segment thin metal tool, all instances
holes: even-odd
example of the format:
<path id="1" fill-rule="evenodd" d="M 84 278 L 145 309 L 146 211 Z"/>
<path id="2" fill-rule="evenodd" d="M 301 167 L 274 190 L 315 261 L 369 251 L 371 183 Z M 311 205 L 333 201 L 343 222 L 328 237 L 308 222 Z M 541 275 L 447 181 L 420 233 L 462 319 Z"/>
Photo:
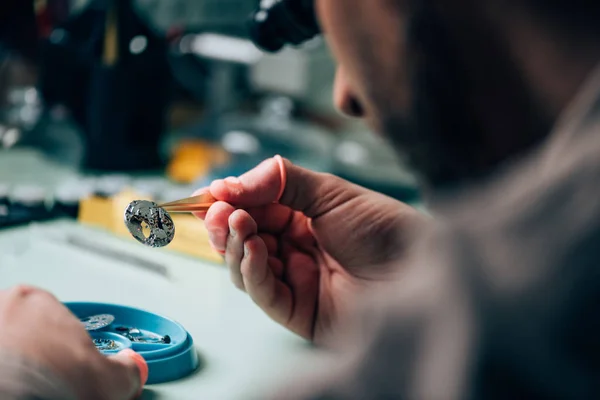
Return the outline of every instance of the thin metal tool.
<path id="1" fill-rule="evenodd" d="M 171 202 L 160 204 L 159 207 L 163 209 L 169 213 L 182 213 L 201 212 L 205 212 L 217 201 L 208 191 L 201 194 L 191 197 Z"/>
<path id="2" fill-rule="evenodd" d="M 169 275 L 168 270 L 166 266 L 153 261 L 151 261 L 117 249 L 111 249 L 110 246 L 88 240 L 75 236 L 70 236 L 66 238 L 67 245 L 68 244 L 102 257 L 107 257 L 122 262 L 127 263 L 133 266 L 162 276 L 168 279 Z"/>

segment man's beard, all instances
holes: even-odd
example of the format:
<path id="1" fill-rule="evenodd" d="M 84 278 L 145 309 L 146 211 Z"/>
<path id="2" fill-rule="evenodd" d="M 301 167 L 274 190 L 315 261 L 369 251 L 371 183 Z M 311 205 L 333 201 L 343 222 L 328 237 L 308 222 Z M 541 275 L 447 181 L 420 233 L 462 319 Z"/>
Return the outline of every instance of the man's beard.
<path id="1" fill-rule="evenodd" d="M 402 116 L 392 110 L 383 121 L 383 129 L 407 165 L 418 174 L 425 185 L 435 188 L 451 186 L 482 178 L 493 172 L 499 164 L 521 154 L 548 134 L 551 124 L 536 108 L 529 95 L 529 91 L 507 55 L 502 53 L 501 47 L 489 51 L 497 61 L 484 60 L 480 63 L 489 67 L 489 72 L 473 80 L 473 70 L 466 72 L 449 31 L 428 1 L 420 1 L 410 19 L 407 38 L 409 46 L 409 68 L 411 80 L 412 101 L 408 115 Z M 498 120 L 498 125 L 507 127 L 501 138 L 491 139 L 489 130 L 484 125 L 481 110 L 486 107 L 497 108 L 491 114 L 498 116 L 511 116 L 511 121 Z M 485 81 L 479 96 L 473 97 L 475 82 Z M 490 87 L 500 90 L 485 92 L 487 85 L 496 78 L 501 83 L 491 83 Z M 512 91 L 504 90 L 502 80 Z"/>

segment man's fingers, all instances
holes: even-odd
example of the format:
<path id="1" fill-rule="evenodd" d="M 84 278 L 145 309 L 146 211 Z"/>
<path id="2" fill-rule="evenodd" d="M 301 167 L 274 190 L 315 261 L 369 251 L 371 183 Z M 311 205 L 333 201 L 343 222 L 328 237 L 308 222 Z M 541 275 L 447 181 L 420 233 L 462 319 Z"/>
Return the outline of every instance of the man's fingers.
<path id="1" fill-rule="evenodd" d="M 244 282 L 240 270 L 240 266 L 244 253 L 244 242 L 250 237 L 256 235 L 257 231 L 257 227 L 256 223 L 247 212 L 241 210 L 237 210 L 230 215 L 228 220 L 229 234 L 225 258 L 230 271 L 232 281 L 239 289 L 244 290 Z"/>
<path id="2" fill-rule="evenodd" d="M 193 196 L 197 196 L 206 193 L 210 190 L 209 189 L 208 187 L 204 187 L 197 190 L 191 195 Z M 206 218 L 207 212 L 193 212 L 192 214 L 198 218 L 202 220 L 203 220 Z"/>
<path id="3" fill-rule="evenodd" d="M 245 208 L 248 212 L 259 225 L 259 230 L 262 232 L 278 234 L 284 231 L 288 226 L 294 213 L 295 212 L 288 207 L 280 204 L 272 203 L 266 205 L 257 207 Z"/>
<path id="4" fill-rule="evenodd" d="M 211 194 L 217 199 L 245 208 L 266 205 L 277 201 L 282 186 L 279 163 L 274 159 L 270 159 L 263 162 L 256 167 L 239 178 L 227 178 L 223 180 L 218 180 L 212 183 L 210 187 Z"/>
<path id="5" fill-rule="evenodd" d="M 258 207 L 278 202 L 304 214 L 310 218 L 323 214 L 350 199 L 357 196 L 361 191 L 358 187 L 343 180 L 327 174 L 317 173 L 297 166 L 286 160 L 280 161 L 280 158 L 272 158 L 261 163 L 257 167 L 237 178 L 229 178 L 213 182 L 210 187 L 211 194 L 218 199 L 241 208 Z"/>
<path id="6" fill-rule="evenodd" d="M 113 389 L 113 398 L 132 399 L 139 397 L 148 379 L 149 372 L 147 363 L 142 356 L 130 349 L 128 349 L 106 359 L 110 364 L 111 378 L 111 386 Z"/>
<path id="7" fill-rule="evenodd" d="M 278 247 L 279 247 L 277 239 L 273 235 L 266 233 L 261 233 L 258 235 L 265 243 L 269 256 L 277 256 L 278 254 Z"/>
<path id="8" fill-rule="evenodd" d="M 292 326 L 302 326 L 304 321 L 302 321 L 303 316 L 312 315 L 316 307 L 320 289 L 320 275 L 319 268 L 313 256 L 299 251 L 293 251 L 284 249 L 288 255 L 286 262 L 289 265 L 302 266 L 298 268 L 286 268 L 284 271 L 283 280 L 289 284 L 292 295 L 292 301 L 294 305 L 294 317 L 287 322 Z"/>
<path id="9" fill-rule="evenodd" d="M 279 280 L 283 279 L 284 273 L 284 267 L 283 263 L 280 259 L 273 256 L 269 256 L 268 260 L 268 264 L 275 277 Z"/>
<path id="10" fill-rule="evenodd" d="M 229 232 L 229 228 L 228 221 L 230 216 L 235 210 L 232 206 L 224 202 L 216 202 L 208 211 L 205 220 L 205 225 L 208 232 L 209 238 L 215 250 L 224 253 L 226 249 Z"/>
<path id="11" fill-rule="evenodd" d="M 292 308 L 292 295 L 289 288 L 276 278 L 273 272 L 269 266 L 269 258 L 266 246 L 262 239 L 257 236 L 252 236 L 245 241 L 244 246 L 244 256 L 241 262 L 241 270 L 246 290 L 255 303 L 260 307 L 275 321 L 282 324 L 286 324 L 289 320 Z"/>

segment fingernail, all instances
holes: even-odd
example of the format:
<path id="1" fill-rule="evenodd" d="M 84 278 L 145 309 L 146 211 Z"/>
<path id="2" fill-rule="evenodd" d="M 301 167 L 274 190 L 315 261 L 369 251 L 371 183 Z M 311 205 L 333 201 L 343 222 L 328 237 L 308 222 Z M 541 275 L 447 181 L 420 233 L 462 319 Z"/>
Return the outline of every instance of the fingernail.
<path id="1" fill-rule="evenodd" d="M 209 244 L 210 246 L 213 250 L 221 255 L 225 255 L 226 252 L 223 250 L 221 250 L 217 249 L 212 241 L 209 241 Z"/>
<path id="2" fill-rule="evenodd" d="M 207 213 L 205 212 L 193 212 L 192 215 L 198 219 L 202 221 L 204 221 L 206 217 Z"/>
<path id="3" fill-rule="evenodd" d="M 240 179 L 239 179 L 235 177 L 228 177 L 223 181 L 227 184 L 233 186 L 241 186 L 242 183 L 241 183 Z"/>
<path id="4" fill-rule="evenodd" d="M 192 193 L 192 196 L 198 196 L 203 194 L 210 193 L 209 190 L 210 189 L 204 188 L 200 188 L 202 189 L 198 189 Z"/>
<path id="5" fill-rule="evenodd" d="M 224 251 L 225 249 L 224 247 L 215 245 L 218 242 L 222 242 L 226 239 L 227 233 L 223 231 L 208 231 L 209 240 L 211 244 L 216 250 L 220 251 Z"/>
<path id="6" fill-rule="evenodd" d="M 277 198 L 277 202 L 280 202 L 282 198 L 286 188 L 287 184 L 287 173 L 284 160 L 283 159 L 280 155 L 276 155 L 274 158 L 278 164 L 280 172 L 280 189 Z"/>
<path id="7" fill-rule="evenodd" d="M 249 255 L 249 250 L 247 246 L 248 245 L 244 245 L 244 258 L 247 258 Z"/>
<path id="8" fill-rule="evenodd" d="M 121 353 L 127 356 L 133 360 L 136 364 L 140 373 L 140 381 L 141 385 L 140 389 L 138 393 L 138 397 L 140 396 L 143 390 L 144 385 L 147 383 L 149 375 L 149 370 L 148 365 L 145 359 L 138 353 L 131 349 L 124 349 Z"/>
<path id="9" fill-rule="evenodd" d="M 231 233 L 229 233 L 232 238 L 237 236 L 237 232 L 230 223 L 229 228 L 229 232 Z"/>

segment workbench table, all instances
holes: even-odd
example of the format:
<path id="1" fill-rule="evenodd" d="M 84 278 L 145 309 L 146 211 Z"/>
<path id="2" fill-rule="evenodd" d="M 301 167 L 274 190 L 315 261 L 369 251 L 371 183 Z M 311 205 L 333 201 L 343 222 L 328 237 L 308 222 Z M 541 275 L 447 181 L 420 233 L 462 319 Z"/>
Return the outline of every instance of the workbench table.
<path id="1" fill-rule="evenodd" d="M 309 345 L 273 322 L 260 311 L 249 298 L 230 283 L 227 269 L 222 265 L 215 265 L 160 249 L 153 249 L 71 221 L 55 221 L 0 231 L 0 290 L 19 284 L 34 285 L 51 291 L 63 302 L 73 301 L 115 303 L 144 309 L 174 319 L 183 325 L 192 335 L 202 364 L 198 371 L 188 378 L 170 383 L 150 386 L 144 391 L 143 399 L 216 400 L 261 398 L 264 392 L 285 384 L 294 377 L 302 363 L 308 363 L 316 356 Z M 69 171 L 56 167 L 50 167 L 33 156 L 17 152 L 0 152 L 0 183 L 41 183 L 52 185 L 70 176 Z M 79 238 L 105 249 L 104 253 L 73 245 L 67 241 L 69 237 Z M 164 266 L 167 277 L 143 267 L 143 260 Z M 136 258 L 142 262 L 131 262 L 130 257 Z"/>

